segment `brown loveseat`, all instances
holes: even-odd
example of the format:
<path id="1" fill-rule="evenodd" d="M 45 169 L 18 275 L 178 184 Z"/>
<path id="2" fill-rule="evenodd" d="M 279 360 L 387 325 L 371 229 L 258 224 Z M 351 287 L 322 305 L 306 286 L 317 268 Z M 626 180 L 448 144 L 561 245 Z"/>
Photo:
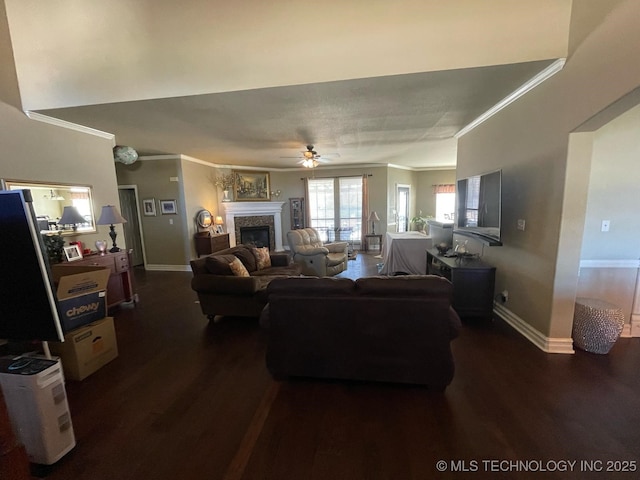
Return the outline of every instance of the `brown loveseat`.
<path id="1" fill-rule="evenodd" d="M 451 307 L 452 283 L 439 276 L 410 276 L 360 278 L 356 281 L 340 278 L 318 278 L 304 277 L 272 280 L 267 289 L 269 301 L 261 316 L 260 324 L 268 330 L 267 367 L 275 378 L 295 376 L 422 384 L 439 391 L 444 390 L 453 378 L 454 364 L 449 342 L 458 335 L 460 319 Z"/>
<path id="2" fill-rule="evenodd" d="M 286 253 L 270 253 L 271 267 L 259 269 L 254 247 L 239 245 L 234 247 L 222 250 L 206 257 L 190 260 L 193 276 L 191 283 L 192 289 L 197 292 L 202 312 L 211 319 L 216 315 L 243 316 L 251 316 L 258 317 L 267 302 L 266 288 L 270 281 L 275 278 L 300 275 L 301 270 L 298 265 L 290 263 L 290 256 Z M 239 277 L 234 275 L 228 264 L 238 257 L 249 273 L 250 277 Z"/>

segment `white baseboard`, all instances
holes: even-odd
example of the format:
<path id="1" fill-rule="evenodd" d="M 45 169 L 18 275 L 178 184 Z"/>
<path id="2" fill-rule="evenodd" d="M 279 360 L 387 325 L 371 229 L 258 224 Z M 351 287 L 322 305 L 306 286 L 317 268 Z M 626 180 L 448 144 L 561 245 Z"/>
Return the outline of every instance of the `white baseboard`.
<path id="1" fill-rule="evenodd" d="M 171 271 L 188 272 L 192 272 L 190 265 L 173 265 L 151 264 L 145 264 L 145 270 L 154 271 Z"/>
<path id="2" fill-rule="evenodd" d="M 632 314 L 631 316 L 630 331 L 630 337 L 640 337 L 640 314 Z"/>
<path id="3" fill-rule="evenodd" d="M 502 305 L 496 303 L 494 306 L 494 313 L 502 319 L 532 343 L 543 351 L 547 353 L 574 354 L 573 343 L 572 338 L 553 338 L 545 336 L 522 319 Z"/>

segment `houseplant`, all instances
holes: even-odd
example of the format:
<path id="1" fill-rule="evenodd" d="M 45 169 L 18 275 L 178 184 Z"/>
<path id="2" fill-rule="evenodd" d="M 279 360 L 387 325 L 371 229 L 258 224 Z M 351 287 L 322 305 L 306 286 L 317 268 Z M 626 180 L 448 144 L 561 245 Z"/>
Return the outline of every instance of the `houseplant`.
<path id="1" fill-rule="evenodd" d="M 411 224 L 413 224 L 415 230 L 421 232 L 426 233 L 427 220 L 433 216 L 429 215 L 425 216 L 422 215 L 422 211 L 420 210 L 417 216 L 416 216 L 411 219 Z"/>
<path id="2" fill-rule="evenodd" d="M 63 261 L 63 248 L 65 242 L 60 231 L 56 234 L 48 234 L 42 235 L 44 243 L 49 260 L 51 264 L 59 263 Z"/>
<path id="3" fill-rule="evenodd" d="M 226 202 L 231 200 L 229 197 L 229 191 L 232 190 L 234 183 L 234 177 L 232 173 L 224 174 L 224 173 L 219 176 L 217 176 L 214 182 L 216 186 L 221 188 L 224 196 L 222 200 Z"/>

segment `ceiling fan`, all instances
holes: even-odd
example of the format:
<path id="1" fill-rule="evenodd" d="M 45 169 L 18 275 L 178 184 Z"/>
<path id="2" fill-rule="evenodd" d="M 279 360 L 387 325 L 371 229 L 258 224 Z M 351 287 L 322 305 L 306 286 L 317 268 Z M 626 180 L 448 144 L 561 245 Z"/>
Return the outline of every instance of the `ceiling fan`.
<path id="1" fill-rule="evenodd" d="M 307 150 L 301 152 L 303 157 L 298 163 L 307 168 L 314 168 L 321 163 L 325 163 L 330 161 L 320 157 L 322 156 L 315 151 L 313 145 L 306 145 Z M 299 157 L 281 157 L 284 158 L 301 158 Z"/>

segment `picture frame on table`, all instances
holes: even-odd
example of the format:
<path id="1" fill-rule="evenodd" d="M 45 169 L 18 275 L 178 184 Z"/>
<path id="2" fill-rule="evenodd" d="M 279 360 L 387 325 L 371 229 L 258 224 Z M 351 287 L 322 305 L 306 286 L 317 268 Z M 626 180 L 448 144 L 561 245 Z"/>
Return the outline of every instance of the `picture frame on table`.
<path id="1" fill-rule="evenodd" d="M 144 216 L 155 216 L 157 215 L 156 210 L 155 198 L 150 198 L 148 199 L 143 199 L 143 212 Z"/>
<path id="2" fill-rule="evenodd" d="M 80 249 L 80 247 L 76 244 L 63 247 L 64 254 L 68 262 L 80 260 L 84 257 Z"/>
<path id="3" fill-rule="evenodd" d="M 215 225 L 211 228 L 213 228 L 213 233 L 216 234 L 224 234 L 224 230 L 223 225 Z"/>
<path id="4" fill-rule="evenodd" d="M 270 201 L 270 177 L 268 172 L 248 171 L 234 171 L 234 193 L 236 201 Z"/>
<path id="5" fill-rule="evenodd" d="M 176 200 L 160 200 L 160 210 L 162 215 L 173 215 L 177 214 L 177 207 Z"/>

